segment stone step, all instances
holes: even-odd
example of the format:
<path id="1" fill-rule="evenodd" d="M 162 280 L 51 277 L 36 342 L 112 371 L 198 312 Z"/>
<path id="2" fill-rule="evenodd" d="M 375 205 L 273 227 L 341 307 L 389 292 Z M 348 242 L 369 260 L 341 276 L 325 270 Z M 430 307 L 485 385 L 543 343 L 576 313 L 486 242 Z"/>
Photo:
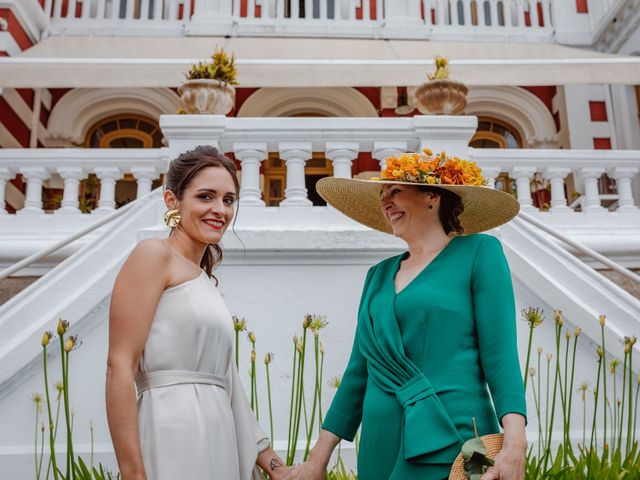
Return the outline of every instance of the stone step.
<path id="1" fill-rule="evenodd" d="M 40 276 L 21 276 L 17 277 L 11 277 L 1 280 L 0 281 L 0 306 L 6 302 L 21 291 L 37 280 Z"/>

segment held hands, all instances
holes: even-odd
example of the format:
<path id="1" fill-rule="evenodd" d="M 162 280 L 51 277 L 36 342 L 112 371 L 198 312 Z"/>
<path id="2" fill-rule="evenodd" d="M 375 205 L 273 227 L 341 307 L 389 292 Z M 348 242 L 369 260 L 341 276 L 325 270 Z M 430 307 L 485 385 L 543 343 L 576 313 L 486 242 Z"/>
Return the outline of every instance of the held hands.
<path id="1" fill-rule="evenodd" d="M 322 480 L 326 478 L 326 465 L 316 462 L 311 457 L 308 461 L 293 468 L 286 480 Z"/>

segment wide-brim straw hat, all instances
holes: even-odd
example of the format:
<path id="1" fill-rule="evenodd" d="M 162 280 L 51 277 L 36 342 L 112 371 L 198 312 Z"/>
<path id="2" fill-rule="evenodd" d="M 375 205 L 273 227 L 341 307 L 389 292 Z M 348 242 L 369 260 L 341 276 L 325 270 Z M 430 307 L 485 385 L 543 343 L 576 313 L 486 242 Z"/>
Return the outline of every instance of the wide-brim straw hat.
<path id="1" fill-rule="evenodd" d="M 503 445 L 503 434 L 488 434 L 480 437 L 486 449 L 486 456 L 492 459 L 499 453 Z M 452 466 L 449 477 L 449 480 L 468 480 L 469 477 L 466 475 L 464 467 L 464 460 L 461 453 L 456 458 Z"/>
<path id="2" fill-rule="evenodd" d="M 382 186 L 386 184 L 412 185 L 417 186 L 427 184 L 421 183 L 412 183 L 404 181 L 354 179 L 346 178 L 327 177 L 320 180 L 316 185 L 317 191 L 327 203 L 354 220 L 376 230 L 387 233 L 392 234 L 392 227 L 382 212 L 380 194 Z M 508 222 L 519 213 L 519 203 L 511 194 L 486 186 L 438 184 L 428 184 L 432 187 L 450 191 L 458 195 L 464 206 L 464 212 L 458 217 L 464 231 L 461 235 L 467 235 L 492 229 Z"/>

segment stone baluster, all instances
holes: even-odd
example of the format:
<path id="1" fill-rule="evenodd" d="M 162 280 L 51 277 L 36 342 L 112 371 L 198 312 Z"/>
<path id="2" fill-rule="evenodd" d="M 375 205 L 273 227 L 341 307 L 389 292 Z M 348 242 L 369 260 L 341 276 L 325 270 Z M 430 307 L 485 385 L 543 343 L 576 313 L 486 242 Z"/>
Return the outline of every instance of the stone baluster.
<path id="1" fill-rule="evenodd" d="M 241 174 L 240 205 L 255 206 L 265 206 L 265 202 L 262 199 L 262 193 L 260 187 L 260 164 L 268 157 L 267 144 L 260 142 L 246 142 L 244 143 L 233 143 L 233 149 L 235 156 L 241 163 Z"/>
<path id="2" fill-rule="evenodd" d="M 510 171 L 511 176 L 516 179 L 517 193 L 519 203 L 522 211 L 528 212 L 537 211 L 533 205 L 530 185 L 530 181 L 536 171 L 534 167 L 513 167 Z"/>
<path id="3" fill-rule="evenodd" d="M 80 180 L 85 177 L 85 173 L 81 167 L 62 167 L 57 169 L 58 174 L 64 179 L 64 188 L 63 197 L 60 208 L 54 213 L 59 214 L 80 214 L 79 203 L 79 188 Z"/>
<path id="4" fill-rule="evenodd" d="M 43 213 L 42 204 L 42 187 L 43 182 L 48 176 L 48 171 L 43 167 L 26 167 L 19 170 L 27 181 L 26 196 L 23 210 L 19 210 L 19 214 L 38 214 Z"/>
<path id="5" fill-rule="evenodd" d="M 107 167 L 103 168 L 99 168 L 95 169 L 95 173 L 100 180 L 100 196 L 98 206 L 93 212 L 97 213 L 108 212 L 115 210 L 115 189 L 116 181 L 122 176 L 120 170 L 116 167 Z"/>
<path id="6" fill-rule="evenodd" d="M 537 29 L 540 28 L 539 23 L 538 6 L 538 2 L 537 0 L 533 0 L 529 2 L 529 9 L 531 28 Z"/>
<path id="7" fill-rule="evenodd" d="M 634 211 L 638 210 L 638 208 L 635 204 L 632 191 L 631 182 L 635 175 L 637 175 L 640 169 L 633 167 L 616 167 L 607 173 L 615 179 L 619 199 L 617 211 L 621 212 Z"/>
<path id="8" fill-rule="evenodd" d="M 158 176 L 156 169 L 152 167 L 135 167 L 130 171 L 136 179 L 137 183 L 137 189 L 136 198 L 140 198 L 150 192 L 152 188 L 152 183 L 154 179 Z"/>
<path id="9" fill-rule="evenodd" d="M 285 198 L 279 205 L 283 207 L 300 206 L 311 206 L 312 202 L 307 198 L 307 191 L 305 183 L 305 162 L 311 158 L 311 142 L 281 142 L 279 145 L 280 157 L 285 161 L 287 174 L 286 181 Z"/>
<path id="10" fill-rule="evenodd" d="M 0 167 L 0 216 L 8 213 L 5 206 L 6 187 L 6 183 L 14 177 L 14 173 L 10 169 L 6 167 Z"/>
<path id="11" fill-rule="evenodd" d="M 570 172 L 570 168 L 556 167 L 548 167 L 543 174 L 544 177 L 549 179 L 551 184 L 551 199 L 550 212 L 565 212 L 570 210 L 567 205 L 567 201 L 565 189 L 565 178 Z"/>
<path id="12" fill-rule="evenodd" d="M 491 188 L 495 188 L 496 179 L 503 170 L 499 167 L 491 166 L 493 167 L 483 167 L 482 170 L 483 177 L 487 180 L 487 185 Z"/>
<path id="13" fill-rule="evenodd" d="M 326 157 L 332 161 L 333 169 L 333 176 L 343 178 L 352 178 L 352 161 L 357 158 L 359 150 L 359 144 L 355 142 L 328 142 L 326 145 Z"/>
<path id="14" fill-rule="evenodd" d="M 585 191 L 584 194 L 584 199 L 582 203 L 582 212 L 591 212 L 606 211 L 601 205 L 598 188 L 598 180 L 604 172 L 604 168 L 593 168 L 583 168 L 578 171 L 578 175 L 581 181 L 583 182 Z"/>
<path id="15" fill-rule="evenodd" d="M 403 153 L 407 152 L 408 147 L 407 142 L 401 141 L 397 142 L 374 142 L 373 150 L 372 154 L 373 158 L 380 162 L 380 168 L 382 172 L 386 167 L 386 158 L 392 156 L 399 155 Z"/>

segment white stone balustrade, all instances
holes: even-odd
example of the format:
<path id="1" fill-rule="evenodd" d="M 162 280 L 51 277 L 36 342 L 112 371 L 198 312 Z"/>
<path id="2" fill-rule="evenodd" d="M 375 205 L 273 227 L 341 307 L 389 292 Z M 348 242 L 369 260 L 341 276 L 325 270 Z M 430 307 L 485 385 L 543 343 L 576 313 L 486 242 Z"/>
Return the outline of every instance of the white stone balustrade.
<path id="1" fill-rule="evenodd" d="M 241 177 L 240 204 L 252 206 L 265 206 L 260 188 L 260 166 L 262 161 L 266 159 L 268 154 L 266 143 L 262 142 L 251 143 L 245 142 L 240 142 L 233 145 L 233 151 L 236 157 L 241 163 L 241 167 L 242 173 Z"/>
<path id="2" fill-rule="evenodd" d="M 155 1 L 150 9 L 150 0 L 124 0 L 116 2 L 101 0 L 47 0 L 43 8 L 44 14 L 50 18 L 50 33 L 128 35 L 155 35 L 160 30 L 165 35 L 234 35 L 316 36 L 424 39 L 452 38 L 458 41 L 485 35 L 508 38 L 515 35 L 524 40 L 528 38 L 532 41 L 551 40 L 553 35 L 551 0 L 524 1 L 488 0 L 363 0 L 307 0 L 302 10 L 299 1 L 273 0 L 195 0 L 192 11 L 192 0 L 175 0 Z"/>
<path id="3" fill-rule="evenodd" d="M 536 173 L 549 180 L 551 195 L 550 214 L 580 216 L 616 214 L 637 214 L 639 201 L 637 188 L 640 183 L 640 152 L 628 150 L 615 151 L 524 149 L 467 149 L 466 153 L 462 150 L 473 134 L 474 117 L 461 120 L 451 117 L 361 118 L 236 118 L 217 116 L 166 115 L 161 118 L 161 126 L 170 146 L 162 149 L 0 149 L 0 194 L 8 181 L 21 172 L 27 185 L 24 207 L 19 212 L 44 214 L 41 201 L 42 183 L 57 173 L 64 181 L 63 201 L 59 213 L 78 213 L 78 188 L 80 180 L 90 173 L 96 174 L 101 181 L 98 213 L 112 211 L 115 207 L 115 184 L 126 174 L 132 174 L 138 182 L 137 196 L 149 193 L 153 179 L 166 172 L 168 160 L 197 145 L 206 144 L 215 145 L 224 152 L 233 152 L 241 165 L 241 204 L 264 207 L 261 188 L 260 164 L 272 153 L 278 153 L 286 166 L 285 198 L 281 206 L 311 207 L 305 182 L 305 165 L 314 153 L 321 152 L 333 163 L 334 175 L 341 177 L 350 177 L 352 161 L 364 153 L 383 163 L 386 157 L 432 145 L 435 152 L 449 144 L 448 152 L 475 161 L 482 167 L 489 186 L 494 186 L 497 176 L 506 173 L 515 181 L 518 199 L 523 211 L 538 213 L 529 185 Z M 598 181 L 605 172 L 616 182 L 617 203 L 605 209 L 601 203 Z M 581 213 L 569 208 L 566 185 L 571 177 L 580 180 Z M 14 217 L 2 211 L 3 217 Z"/>
<path id="4" fill-rule="evenodd" d="M 14 178 L 17 174 L 21 174 L 26 184 L 24 207 L 17 211 L 21 214 L 45 214 L 42 203 L 43 182 L 58 176 L 62 179 L 64 187 L 60 208 L 54 211 L 55 215 L 80 214 L 79 203 L 79 189 L 81 180 L 87 178 L 88 174 L 93 173 L 101 180 L 99 207 L 94 213 L 109 212 L 115 209 L 115 184 L 126 174 L 133 174 L 137 181 L 137 197 L 142 196 L 151 191 L 152 181 L 167 169 L 167 149 L 70 149 L 54 148 L 52 149 L 2 149 L 0 155 L 0 199 L 4 201 L 6 194 L 6 183 Z M 0 211 L 0 215 L 7 216 L 3 201 Z"/>
<path id="5" fill-rule="evenodd" d="M 279 146 L 280 157 L 285 161 L 287 172 L 285 194 L 285 199 L 279 204 L 283 207 L 304 206 L 309 206 L 312 204 L 307 195 L 307 189 L 305 185 L 305 174 L 304 169 L 306 161 L 310 159 L 312 154 L 310 142 L 281 142 Z"/>

